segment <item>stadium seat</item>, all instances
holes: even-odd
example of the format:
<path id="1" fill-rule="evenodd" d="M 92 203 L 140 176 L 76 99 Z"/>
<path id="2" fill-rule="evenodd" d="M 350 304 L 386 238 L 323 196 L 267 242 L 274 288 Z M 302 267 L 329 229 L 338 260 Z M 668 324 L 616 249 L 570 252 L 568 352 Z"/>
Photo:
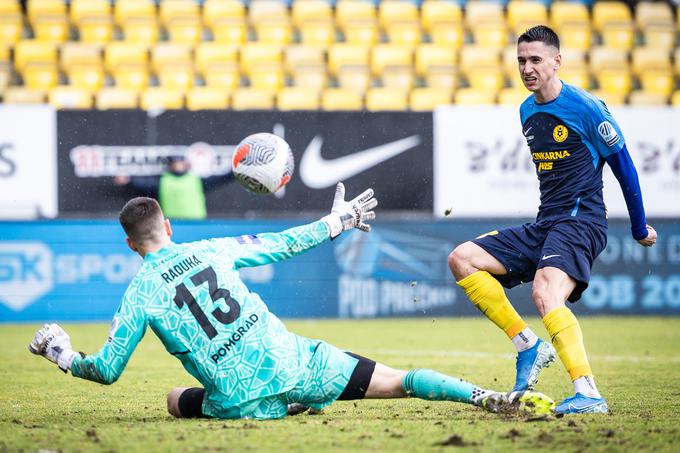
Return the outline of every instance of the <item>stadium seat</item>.
<path id="1" fill-rule="evenodd" d="M 602 92 L 626 95 L 631 91 L 633 84 L 632 76 L 629 70 L 623 69 L 604 69 L 594 75 Z"/>
<path id="2" fill-rule="evenodd" d="M 487 90 L 482 90 L 471 88 L 460 88 L 454 95 L 454 104 L 470 105 L 495 104 L 496 93 L 493 93 Z"/>
<path id="3" fill-rule="evenodd" d="M 0 16 L 10 14 L 21 14 L 21 8 L 19 0 L 8 0 L 6 1 L 0 2 Z"/>
<path id="4" fill-rule="evenodd" d="M 673 92 L 674 86 L 674 80 L 670 69 L 644 69 L 639 75 L 640 84 L 643 90 L 650 93 L 657 93 L 668 97 Z"/>
<path id="5" fill-rule="evenodd" d="M 448 45 L 456 49 L 460 48 L 464 41 L 465 37 L 465 32 L 461 22 L 437 22 L 433 24 L 430 35 L 431 41 L 437 44 Z"/>
<path id="6" fill-rule="evenodd" d="M 0 62 L 10 62 L 10 50 L 9 46 L 1 44 L 0 45 Z"/>
<path id="7" fill-rule="evenodd" d="M 643 31 L 650 26 L 656 26 L 660 25 L 673 27 L 673 13 L 669 4 L 664 2 L 641 1 L 635 5 L 635 22 L 638 29 Z"/>
<path id="8" fill-rule="evenodd" d="M 504 85 L 504 77 L 502 73 L 499 69 L 493 69 L 481 67 L 477 68 L 469 69 L 463 73 L 470 87 L 475 89 L 486 90 L 493 93 L 497 93 Z"/>
<path id="9" fill-rule="evenodd" d="M 459 83 L 458 84 L 459 76 L 455 65 L 439 65 L 430 67 L 425 77 L 427 87 L 447 89 L 450 92 L 452 92 L 458 87 Z"/>
<path id="10" fill-rule="evenodd" d="M 577 49 L 565 48 L 560 51 L 562 58 L 562 69 L 577 69 L 588 68 L 588 63 L 586 57 L 587 53 L 583 50 Z M 622 55 L 625 57 L 625 53 L 619 55 Z"/>
<path id="11" fill-rule="evenodd" d="M 335 9 L 335 17 L 337 26 L 343 31 L 349 20 L 376 20 L 376 10 L 374 5 L 372 2 L 351 0 L 338 0 Z"/>
<path id="12" fill-rule="evenodd" d="M 669 50 L 663 49 L 655 48 L 644 46 L 634 48 L 631 55 L 633 73 L 639 77 L 643 71 L 652 70 L 656 70 L 671 71 L 671 63 Z"/>
<path id="13" fill-rule="evenodd" d="M 504 88 L 499 91 L 498 96 L 498 105 L 506 105 L 519 106 L 528 98 L 531 93 L 527 89 L 520 87 L 515 88 Z"/>
<path id="14" fill-rule="evenodd" d="M 674 62 L 674 69 L 675 75 L 680 77 L 680 46 L 675 49 L 674 54 L 673 60 Z"/>
<path id="15" fill-rule="evenodd" d="M 274 95 L 272 91 L 250 88 L 237 88 L 232 95 L 232 108 L 235 110 L 270 110 L 274 108 Z"/>
<path id="16" fill-rule="evenodd" d="M 419 14 L 417 5 L 414 3 L 406 1 L 380 1 L 378 8 L 378 14 L 379 24 L 383 29 L 387 29 L 389 25 L 395 22 L 406 21 L 414 21 L 419 22 Z"/>
<path id="17" fill-rule="evenodd" d="M 156 19 L 147 17 L 132 17 L 125 20 L 125 21 L 121 28 L 124 38 L 126 42 L 151 45 L 157 43 L 159 36 L 159 27 Z"/>
<path id="18" fill-rule="evenodd" d="M 593 43 L 591 26 L 587 23 L 575 23 L 573 24 L 564 24 L 559 32 L 561 47 L 561 49 L 570 49 L 584 51 L 588 51 Z M 559 2 L 563 4 L 567 2 Z"/>
<path id="19" fill-rule="evenodd" d="M 321 104 L 322 110 L 333 111 L 359 110 L 363 109 L 363 99 L 361 94 L 354 90 L 339 88 L 328 88 L 323 91 L 321 97 Z"/>
<path id="20" fill-rule="evenodd" d="M 145 110 L 162 109 L 182 109 L 184 106 L 184 96 L 182 92 L 178 90 L 171 89 L 160 87 L 149 87 L 141 93 L 140 104 L 141 108 Z"/>
<path id="21" fill-rule="evenodd" d="M 148 62 L 148 49 L 146 45 L 137 43 L 118 42 L 114 41 L 109 44 L 105 50 L 105 65 L 107 70 L 111 71 L 117 66 L 122 63 L 131 64 L 137 64 L 146 66 Z"/>
<path id="22" fill-rule="evenodd" d="M 93 97 L 91 92 L 87 90 L 71 87 L 62 87 L 56 87 L 50 90 L 48 97 L 48 103 L 56 109 L 90 109 L 93 105 Z"/>
<path id="23" fill-rule="evenodd" d="M 111 2 L 107 0 L 71 0 L 69 11 L 70 19 L 73 24 L 80 24 L 85 18 L 92 17 L 111 17 L 112 11 Z"/>
<path id="24" fill-rule="evenodd" d="M 669 25 L 663 24 L 647 26 L 643 32 L 643 39 L 645 46 L 649 47 L 662 48 L 670 50 L 675 46 L 676 40 L 676 33 L 674 25 L 672 23 Z"/>
<path id="25" fill-rule="evenodd" d="M 413 66 L 413 52 L 411 48 L 392 44 L 378 44 L 371 49 L 371 66 L 370 64 L 372 75 L 380 76 L 385 68 L 391 66 Z"/>
<path id="26" fill-rule="evenodd" d="M 592 12 L 592 21 L 595 31 L 602 32 L 607 25 L 614 23 L 632 25 L 632 18 L 631 13 L 626 3 L 619 1 L 598 1 L 593 5 Z"/>
<path id="27" fill-rule="evenodd" d="M 278 92 L 276 104 L 277 108 L 284 111 L 297 110 L 317 110 L 320 106 L 320 98 L 319 91 L 313 88 L 297 87 L 287 87 L 282 89 Z"/>
<path id="28" fill-rule="evenodd" d="M 334 22 L 330 19 L 322 19 L 318 20 L 311 20 L 302 24 L 299 29 L 300 41 L 305 44 L 316 45 L 326 47 L 336 41 L 336 32 Z M 286 43 L 291 41 L 289 39 Z"/>
<path id="29" fill-rule="evenodd" d="M 499 49 L 505 46 L 507 42 L 508 31 L 504 22 L 485 21 L 476 25 L 472 31 L 473 40 L 475 45 L 482 47 L 486 47 L 490 48 Z"/>
<path id="30" fill-rule="evenodd" d="M 368 46 L 372 46 L 378 42 L 380 34 L 376 19 L 358 19 L 356 20 L 349 20 L 344 28 L 344 37 L 346 42 L 352 44 Z"/>
<path id="31" fill-rule="evenodd" d="M 250 85 L 254 88 L 276 92 L 284 86 L 285 82 L 285 74 L 284 74 L 281 63 L 257 63 L 252 68 L 249 74 Z"/>
<path id="32" fill-rule="evenodd" d="M 156 75 L 160 86 L 171 89 L 186 91 L 194 85 L 194 69 L 192 63 L 165 63 L 159 67 L 159 70 Z"/>
<path id="33" fill-rule="evenodd" d="M 617 93 L 604 91 L 600 89 L 592 90 L 591 93 L 592 95 L 601 100 L 609 107 L 616 106 L 622 106 L 626 104 L 626 99 L 627 95 L 622 93 Z"/>
<path id="34" fill-rule="evenodd" d="M 415 77 L 412 65 L 406 66 L 387 66 L 383 71 L 380 79 L 383 87 L 399 89 L 407 93 L 415 85 Z"/>
<path id="35" fill-rule="evenodd" d="M 472 45 L 466 45 L 461 48 L 460 57 L 460 70 L 464 73 L 470 70 L 477 70 L 481 68 L 488 68 L 491 70 L 500 70 L 500 54 L 499 50 Z"/>
<path id="36" fill-rule="evenodd" d="M 149 70 L 147 64 L 137 63 L 121 63 L 116 65 L 112 71 L 112 75 L 115 81 L 116 87 L 131 89 L 138 91 L 149 86 Z"/>
<path id="37" fill-rule="evenodd" d="M 197 1 L 193 0 L 163 0 L 158 2 L 159 4 L 159 16 L 162 24 L 167 27 L 171 22 L 177 19 L 200 19 L 200 9 Z"/>
<path id="38" fill-rule="evenodd" d="M 265 44 L 273 44 L 283 46 L 289 44 L 292 40 L 293 31 L 289 20 L 286 18 L 278 19 L 266 18 L 257 22 L 254 26 L 258 42 Z"/>
<path id="39" fill-rule="evenodd" d="M 628 55 L 626 51 L 619 49 L 613 49 L 601 46 L 595 46 L 591 48 L 589 55 L 590 69 L 595 74 L 606 68 L 613 69 L 629 69 Z"/>
<path id="40" fill-rule="evenodd" d="M 510 44 L 503 49 L 501 57 L 503 74 L 510 80 L 512 87 L 520 87 L 522 86 L 517 58 L 517 46 L 514 44 Z"/>
<path id="41" fill-rule="evenodd" d="M 238 47 L 233 45 L 225 44 L 218 42 L 205 41 L 198 44 L 195 49 L 195 64 L 197 69 L 200 73 L 204 73 L 208 65 L 214 63 L 238 63 Z"/>
<path id="42" fill-rule="evenodd" d="M 386 33 L 388 40 L 391 44 L 413 47 L 421 43 L 422 36 L 422 32 L 420 28 L 420 22 L 417 20 L 411 20 L 409 21 L 406 20 L 402 21 L 395 21 L 389 24 L 386 29 Z"/>
<path id="43" fill-rule="evenodd" d="M 461 8 L 458 4 L 439 0 L 426 0 L 422 3 L 421 10 L 421 22 L 424 32 L 431 33 L 434 24 L 442 22 L 449 23 L 462 23 L 463 19 L 463 16 Z"/>
<path id="44" fill-rule="evenodd" d="M 561 33 L 567 28 L 572 27 L 581 27 L 586 26 L 590 29 L 590 18 L 588 9 L 585 4 L 578 2 L 556 1 L 551 4 L 550 11 L 550 22 L 553 28 L 560 34 L 560 38 L 562 39 Z"/>
<path id="45" fill-rule="evenodd" d="M 66 2 L 62 0 L 32 0 L 27 2 L 27 15 L 30 24 L 34 24 L 37 17 L 42 16 L 48 16 L 52 15 L 63 16 L 67 14 Z"/>
<path id="46" fill-rule="evenodd" d="M 114 109 L 132 109 L 138 107 L 139 95 L 136 90 L 127 89 L 116 87 L 105 87 L 98 91 L 95 97 L 95 102 L 96 108 L 101 110 Z"/>
<path id="47" fill-rule="evenodd" d="M 290 73 L 294 72 L 296 68 L 302 65 L 325 65 L 325 52 L 323 48 L 313 45 L 298 44 L 289 46 L 284 49 L 284 60 L 285 70 Z"/>
<path id="48" fill-rule="evenodd" d="M 338 68 L 336 77 L 339 87 L 352 90 L 363 94 L 371 85 L 372 78 L 368 65 L 343 65 Z"/>
<path id="49" fill-rule="evenodd" d="M 221 19 L 217 19 L 211 29 L 214 40 L 221 43 L 230 44 L 235 44 L 239 45 L 245 43 L 247 38 L 247 29 L 246 24 L 242 19 L 228 18 Z"/>
<path id="50" fill-rule="evenodd" d="M 431 43 L 427 43 L 417 47 L 415 51 L 415 70 L 418 75 L 424 77 L 432 66 L 453 66 L 457 64 L 457 54 L 455 50 L 449 46 L 447 46 Z"/>
<path id="51" fill-rule="evenodd" d="M 408 100 L 407 93 L 409 92 L 401 89 L 382 87 L 377 87 L 375 88 L 370 88 L 366 94 L 366 109 L 370 111 L 403 111 L 408 109 Z"/>
<path id="52" fill-rule="evenodd" d="M 249 3 L 248 14 L 248 20 L 251 25 L 255 26 L 259 23 L 265 20 L 287 20 L 289 17 L 288 9 L 286 3 L 276 0 L 254 0 Z"/>
<path id="53" fill-rule="evenodd" d="M 8 104 L 44 104 L 46 100 L 46 93 L 42 90 L 36 90 L 23 87 L 8 87 L 5 91 L 2 96 L 3 103 Z"/>
<path id="54" fill-rule="evenodd" d="M 300 64 L 290 72 L 293 86 L 297 86 L 311 88 L 319 90 L 319 91 L 328 85 L 328 79 L 325 65 L 321 64 Z"/>
<path id="55" fill-rule="evenodd" d="M 69 37 L 69 22 L 66 14 L 38 15 L 33 22 L 33 31 L 36 40 L 60 43 L 66 41 Z"/>
<path id="56" fill-rule="evenodd" d="M 274 44 L 267 44 L 255 42 L 250 42 L 241 47 L 240 58 L 240 63 L 242 71 L 247 75 L 250 75 L 253 67 L 257 64 L 265 63 L 274 64 L 281 64 L 282 60 L 282 47 Z"/>
<path id="57" fill-rule="evenodd" d="M 223 63 L 218 62 L 214 63 L 206 63 L 205 69 L 201 73 L 204 79 L 205 83 L 208 87 L 219 88 L 231 91 L 240 85 L 240 76 L 238 64 L 229 62 Z"/>
<path id="58" fill-rule="evenodd" d="M 603 45 L 607 47 L 626 50 L 630 50 L 633 46 L 635 38 L 635 30 L 630 22 L 617 22 L 604 25 L 601 34 Z"/>
<path id="59" fill-rule="evenodd" d="M 548 12 L 545 5 L 537 1 L 517 0 L 511 0 L 507 6 L 507 20 L 509 29 L 516 35 L 523 33 L 527 29 L 536 25 L 548 23 Z"/>
<path id="60" fill-rule="evenodd" d="M 329 21 L 333 21 L 333 11 L 329 2 L 322 0 L 307 0 L 303 1 L 295 1 L 292 3 L 291 16 L 293 23 L 296 27 L 300 27 L 307 23 L 312 22 L 320 21 L 324 22 Z"/>
<path id="61" fill-rule="evenodd" d="M 229 92 L 223 89 L 219 89 L 210 87 L 196 87 L 186 94 L 186 106 L 188 110 L 221 110 L 229 107 Z"/>
<path id="62" fill-rule="evenodd" d="M 81 42 L 96 44 L 107 44 L 113 40 L 113 23 L 111 17 L 99 16 L 83 17 L 78 27 L 79 38 Z"/>
<path id="63" fill-rule="evenodd" d="M 210 29 L 214 28 L 219 21 L 224 19 L 231 20 L 236 20 L 245 23 L 246 9 L 243 2 L 239 0 L 206 0 L 203 5 L 203 21 Z"/>
<path id="64" fill-rule="evenodd" d="M 25 87 L 32 89 L 48 89 L 57 85 L 59 81 L 59 75 L 56 63 L 29 62 L 28 61 L 21 72 Z"/>
<path id="65" fill-rule="evenodd" d="M 182 43 L 195 45 L 203 40 L 203 26 L 199 17 L 174 17 L 168 20 L 166 27 L 170 41 L 177 43 Z"/>
<path id="66" fill-rule="evenodd" d="M 673 94 L 671 98 L 671 105 L 677 108 L 680 108 L 680 90 L 676 90 Z"/>
<path id="67" fill-rule="evenodd" d="M 103 67 L 101 63 L 76 63 L 67 68 L 66 72 L 70 86 L 92 92 L 99 90 L 104 85 L 105 77 Z"/>
<path id="68" fill-rule="evenodd" d="M 643 90 L 634 90 L 629 96 L 628 101 L 630 106 L 663 106 L 667 105 L 669 100 L 668 96 L 661 94 L 657 93 L 653 93 L 647 92 Z"/>
<path id="69" fill-rule="evenodd" d="M 22 71 L 26 65 L 31 62 L 48 63 L 57 63 L 57 47 L 52 43 L 33 40 L 25 40 L 17 43 L 14 50 L 14 63 L 17 70 Z"/>
<path id="70" fill-rule="evenodd" d="M 115 3 L 114 14 L 115 20 L 118 25 L 121 26 L 130 18 L 142 18 L 155 19 L 157 16 L 157 12 L 155 4 L 150 0 L 117 0 Z"/>
<path id="71" fill-rule="evenodd" d="M 192 49 L 191 45 L 166 42 L 161 42 L 151 48 L 151 64 L 154 71 L 160 72 L 165 64 L 171 63 L 176 64 L 192 64 L 193 60 L 192 53 Z"/>
<path id="72" fill-rule="evenodd" d="M 16 43 L 21 39 L 23 32 L 23 19 L 20 13 L 14 13 L 10 14 L 6 14 L 0 15 L 0 45 L 4 45 L 7 44 L 12 45 Z"/>
<path id="73" fill-rule="evenodd" d="M 345 65 L 368 65 L 370 61 L 370 48 L 366 46 L 343 43 L 336 43 L 328 48 L 328 69 L 331 75 L 335 75 L 339 67 Z"/>
<path id="74" fill-rule="evenodd" d="M 420 87 L 412 90 L 409 96 L 409 108 L 414 111 L 431 111 L 441 105 L 449 105 L 452 101 L 452 96 L 450 91 L 442 88 Z"/>
<path id="75" fill-rule="evenodd" d="M 102 51 L 100 46 L 77 42 L 69 42 L 64 44 L 61 46 L 60 57 L 60 65 L 64 70 L 68 70 L 76 65 L 102 65 Z"/>
<path id="76" fill-rule="evenodd" d="M 559 71 L 560 79 L 569 84 L 581 88 L 585 90 L 589 90 L 591 84 L 590 79 L 590 74 L 585 68 L 581 69 L 568 69 L 566 68 Z"/>
<path id="77" fill-rule="evenodd" d="M 505 17 L 501 3 L 493 2 L 475 1 L 471 1 L 466 4 L 465 15 L 465 25 L 467 29 L 473 31 L 480 23 L 489 22 L 499 24 L 505 24 Z"/>

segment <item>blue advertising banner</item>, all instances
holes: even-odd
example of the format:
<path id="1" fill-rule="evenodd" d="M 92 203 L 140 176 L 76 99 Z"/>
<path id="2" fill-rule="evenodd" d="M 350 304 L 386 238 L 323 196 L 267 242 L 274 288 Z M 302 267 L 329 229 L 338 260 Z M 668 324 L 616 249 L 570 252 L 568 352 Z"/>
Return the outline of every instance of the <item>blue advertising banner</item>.
<path id="1" fill-rule="evenodd" d="M 353 231 L 287 262 L 241 270 L 241 276 L 252 291 L 259 293 L 273 312 L 284 318 L 331 317 L 446 316 L 477 315 L 477 311 L 454 282 L 447 267 L 447 254 L 458 244 L 491 230 L 510 225 L 510 221 L 396 221 L 376 222 L 371 234 Z M 72 320 L 109 320 L 142 260 L 124 244 L 124 233 L 115 221 L 82 221 L 0 222 L 0 322 Z M 645 249 L 631 239 L 627 222 L 611 223 L 607 249 L 597 259 L 590 286 L 573 309 L 579 314 L 680 314 L 680 222 L 667 220 L 653 223 L 660 235 L 658 245 Z M 281 230 L 296 225 L 298 221 L 270 220 L 265 221 L 173 222 L 176 242 Z M 530 283 L 509 291 L 509 298 L 521 313 L 533 314 Z"/>

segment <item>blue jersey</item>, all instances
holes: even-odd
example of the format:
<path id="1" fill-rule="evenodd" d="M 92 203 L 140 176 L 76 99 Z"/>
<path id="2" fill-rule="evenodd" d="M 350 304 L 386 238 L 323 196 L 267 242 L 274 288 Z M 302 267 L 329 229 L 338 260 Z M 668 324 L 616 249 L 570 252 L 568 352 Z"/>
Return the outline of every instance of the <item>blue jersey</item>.
<path id="1" fill-rule="evenodd" d="M 522 127 L 535 164 L 540 188 L 540 205 L 537 219 L 567 216 L 585 218 L 600 223 L 606 223 L 606 210 L 602 193 L 602 172 L 605 158 L 620 152 L 625 146 L 624 138 L 617 124 L 603 102 L 579 88 L 564 83 L 558 98 L 543 104 L 536 103 L 533 94 L 520 107 Z"/>

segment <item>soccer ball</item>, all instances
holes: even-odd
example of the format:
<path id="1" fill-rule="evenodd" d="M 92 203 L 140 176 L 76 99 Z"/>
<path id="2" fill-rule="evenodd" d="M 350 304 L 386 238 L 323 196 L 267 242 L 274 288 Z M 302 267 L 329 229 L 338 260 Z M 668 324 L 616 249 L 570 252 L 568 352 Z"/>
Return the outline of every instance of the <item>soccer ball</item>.
<path id="1" fill-rule="evenodd" d="M 246 190 L 258 194 L 270 194 L 276 192 L 289 182 L 294 170 L 294 158 L 290 147 L 284 139 L 269 133 L 257 133 L 244 138 L 237 146 L 232 158 L 232 168 L 236 179 Z"/>

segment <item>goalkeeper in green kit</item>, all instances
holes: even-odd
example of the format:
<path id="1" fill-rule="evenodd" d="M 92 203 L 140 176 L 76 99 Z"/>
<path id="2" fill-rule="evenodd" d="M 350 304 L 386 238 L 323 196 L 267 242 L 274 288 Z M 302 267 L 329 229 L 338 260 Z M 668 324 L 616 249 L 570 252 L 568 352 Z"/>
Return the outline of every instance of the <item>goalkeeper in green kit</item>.
<path id="1" fill-rule="evenodd" d="M 407 371 L 396 370 L 355 354 L 343 351 L 323 341 L 305 338 L 289 332 L 278 318 L 271 313 L 258 295 L 249 291 L 239 277 L 238 268 L 269 264 L 290 258 L 356 227 L 368 233 L 377 203 L 370 188 L 351 201 L 344 201 L 344 186 L 340 183 L 337 188 L 331 213 L 318 221 L 281 232 L 220 238 L 180 244 L 171 241 L 172 228 L 155 199 L 141 197 L 130 200 L 121 211 L 119 220 L 127 235 L 127 245 L 143 258 L 143 263 L 127 290 L 113 320 L 108 340 L 99 352 L 89 355 L 75 352 L 66 333 L 56 324 L 46 325 L 38 331 L 29 346 L 31 352 L 43 356 L 77 377 L 109 385 L 119 378 L 135 348 L 148 327 L 158 336 L 169 353 L 181 361 L 185 369 L 202 384 L 203 388 L 174 388 L 168 395 L 168 411 L 176 417 L 195 417 L 273 419 L 285 417 L 289 406 L 310 407 L 319 410 L 337 400 L 414 397 L 429 400 L 444 400 L 473 404 L 494 412 L 509 411 L 538 415 L 549 415 L 555 403 L 547 396 L 532 392 L 500 393 L 482 389 L 468 382 L 426 369 Z"/>

